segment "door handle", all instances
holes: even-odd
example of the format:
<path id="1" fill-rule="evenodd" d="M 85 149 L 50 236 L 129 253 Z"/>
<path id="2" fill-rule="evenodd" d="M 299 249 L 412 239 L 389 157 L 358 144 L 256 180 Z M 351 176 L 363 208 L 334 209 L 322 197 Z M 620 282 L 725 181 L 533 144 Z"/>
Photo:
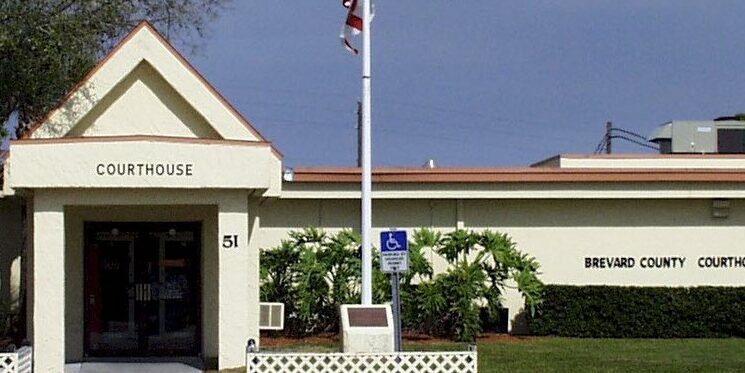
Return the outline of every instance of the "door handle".
<path id="1" fill-rule="evenodd" d="M 135 300 L 143 302 L 152 300 L 152 287 L 150 283 L 139 283 L 135 285 Z"/>

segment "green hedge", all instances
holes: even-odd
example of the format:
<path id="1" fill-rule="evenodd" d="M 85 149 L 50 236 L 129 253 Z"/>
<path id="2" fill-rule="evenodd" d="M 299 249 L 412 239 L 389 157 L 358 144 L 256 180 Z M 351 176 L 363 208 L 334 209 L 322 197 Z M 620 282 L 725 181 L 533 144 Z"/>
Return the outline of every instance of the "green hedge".
<path id="1" fill-rule="evenodd" d="M 528 323 L 531 333 L 537 335 L 551 335 L 575 337 L 648 338 L 725 337 L 745 337 L 745 287 L 693 287 L 689 288 L 669 287 L 579 286 L 548 285 L 544 287 L 543 302 L 533 317 L 528 316 Z"/>

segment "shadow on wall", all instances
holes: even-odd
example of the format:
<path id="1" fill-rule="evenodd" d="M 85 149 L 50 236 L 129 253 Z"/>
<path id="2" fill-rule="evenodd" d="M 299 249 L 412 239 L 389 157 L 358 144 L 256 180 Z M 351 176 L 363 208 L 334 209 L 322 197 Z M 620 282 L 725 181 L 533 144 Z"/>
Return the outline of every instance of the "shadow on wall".
<path id="1" fill-rule="evenodd" d="M 547 228 L 608 227 L 694 227 L 745 225 L 745 200 L 731 199 L 730 215 L 723 219 L 712 218 L 712 199 L 621 199 L 617 200 L 521 199 L 512 200 L 498 199 L 474 199 L 463 201 L 463 221 L 466 228 L 478 230 L 488 228 L 501 231 L 513 227 Z M 272 201 L 262 207 L 262 227 L 289 230 L 315 226 L 325 228 L 359 228 L 359 204 L 357 200 L 332 199 L 327 200 L 282 200 Z M 376 200 L 373 207 L 374 212 L 373 223 L 375 227 L 442 227 L 451 229 L 457 226 L 456 200 L 432 200 L 401 199 L 397 200 Z"/>
<path id="2" fill-rule="evenodd" d="M 70 129 L 71 124 L 76 123 L 80 120 L 99 99 L 95 94 L 95 86 L 93 82 L 88 81 L 87 83 L 81 86 L 62 103 L 57 110 L 53 109 L 49 113 L 54 115 L 45 118 L 46 124 L 40 128 L 42 133 L 40 137 L 51 138 L 56 138 L 63 137 Z"/>
<path id="3" fill-rule="evenodd" d="M 475 229 L 490 228 L 500 230 L 513 227 L 549 228 L 604 227 L 649 227 L 728 226 L 745 224 L 745 214 L 740 213 L 745 207 L 745 202 L 735 199 L 731 199 L 731 215 L 725 219 L 714 219 L 711 214 L 712 203 L 710 199 L 672 199 L 668 200 L 650 199 L 589 200 L 555 200 L 551 199 L 515 200 L 484 199 L 484 200 L 464 200 L 464 218 L 465 226 Z"/>

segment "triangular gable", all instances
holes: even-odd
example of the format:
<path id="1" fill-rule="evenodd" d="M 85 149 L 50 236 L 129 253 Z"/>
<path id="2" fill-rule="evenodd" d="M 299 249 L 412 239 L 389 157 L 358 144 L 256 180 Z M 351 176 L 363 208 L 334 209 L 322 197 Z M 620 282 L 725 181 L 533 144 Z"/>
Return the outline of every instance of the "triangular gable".
<path id="1" fill-rule="evenodd" d="M 33 127 L 25 137 L 30 139 L 125 135 L 154 135 L 252 141 L 266 141 L 237 110 L 232 107 L 165 39 L 153 26 L 144 21 L 128 35 L 67 95 L 61 103 Z M 147 120 L 154 117 L 161 118 L 148 124 Z"/>
<path id="2" fill-rule="evenodd" d="M 74 125 L 65 136 L 72 137 L 126 136 L 138 135 L 199 138 L 206 139 L 218 139 L 222 138 L 204 117 L 199 113 L 146 61 L 143 61 L 108 93 L 95 104 L 93 108 Z"/>

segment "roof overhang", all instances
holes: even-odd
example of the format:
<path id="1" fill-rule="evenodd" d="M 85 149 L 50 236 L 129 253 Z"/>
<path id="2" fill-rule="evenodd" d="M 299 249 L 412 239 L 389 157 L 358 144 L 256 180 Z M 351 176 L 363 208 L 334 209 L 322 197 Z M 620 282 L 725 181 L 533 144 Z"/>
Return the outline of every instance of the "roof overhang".
<path id="1" fill-rule="evenodd" d="M 586 182 L 533 182 L 485 183 L 460 182 L 456 183 L 378 183 L 373 185 L 372 195 L 374 200 L 392 200 L 415 199 L 419 200 L 514 199 L 580 199 L 694 199 L 745 198 L 745 182 L 622 182 L 608 183 Z M 360 199 L 360 186 L 356 183 L 284 183 L 280 199 L 285 200 L 304 199 L 323 200 Z"/>
<path id="2" fill-rule="evenodd" d="M 582 168 L 561 168 L 523 167 L 521 168 L 437 168 L 433 169 L 419 168 L 383 168 L 375 169 L 372 174 L 372 182 L 377 183 L 531 183 L 618 182 L 745 182 L 745 170 L 732 168 L 705 168 L 691 169 L 669 168 L 596 168 L 592 167 Z M 293 170 L 293 183 L 359 183 L 361 179 L 360 168 L 299 168 Z M 739 159 L 745 162 L 745 157 Z"/>
<path id="3" fill-rule="evenodd" d="M 686 169 L 572 168 L 568 169 L 531 167 L 527 168 L 447 168 L 425 169 L 403 168 L 384 168 L 373 170 L 373 198 L 378 199 L 606 199 L 733 198 L 745 198 L 745 171 L 741 169 Z M 284 182 L 281 199 L 360 199 L 360 172 L 358 168 L 301 168 L 293 170 L 292 181 Z"/>

